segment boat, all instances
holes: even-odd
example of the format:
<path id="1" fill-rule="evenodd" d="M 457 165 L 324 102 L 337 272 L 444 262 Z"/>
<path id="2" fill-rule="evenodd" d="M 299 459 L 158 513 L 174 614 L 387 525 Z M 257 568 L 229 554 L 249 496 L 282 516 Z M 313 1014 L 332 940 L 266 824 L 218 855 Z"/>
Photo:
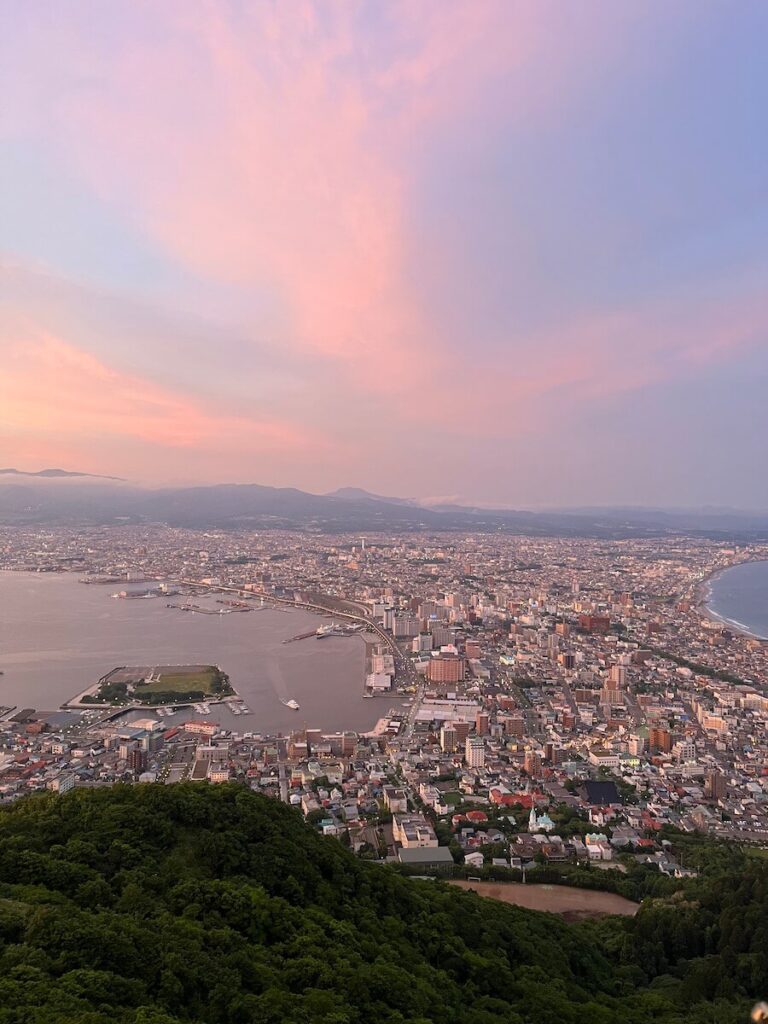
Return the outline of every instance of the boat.
<path id="1" fill-rule="evenodd" d="M 292 710 L 298 711 L 300 707 L 299 703 L 294 699 L 287 700 L 281 700 L 281 703 Z"/>

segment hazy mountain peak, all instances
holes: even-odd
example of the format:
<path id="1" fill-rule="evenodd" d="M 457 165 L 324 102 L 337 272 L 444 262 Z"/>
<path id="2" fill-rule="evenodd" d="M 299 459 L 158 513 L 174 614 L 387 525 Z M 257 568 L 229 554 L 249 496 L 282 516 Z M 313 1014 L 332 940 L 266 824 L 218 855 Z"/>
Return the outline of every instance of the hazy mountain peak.
<path id="1" fill-rule="evenodd" d="M 417 504 L 413 500 L 404 498 L 384 496 L 379 495 L 358 487 L 343 487 L 325 495 L 328 497 L 356 501 L 360 500 L 384 502 L 392 504 L 409 505 L 413 505 Z"/>
<path id="2" fill-rule="evenodd" d="M 9 467 L 7 468 L 0 468 L 0 475 L 20 476 L 24 477 L 49 479 L 64 478 L 68 479 L 77 478 L 85 478 L 117 481 L 124 482 L 124 478 L 89 473 L 78 471 L 70 471 L 59 468 L 48 468 L 37 471 L 24 471 Z"/>

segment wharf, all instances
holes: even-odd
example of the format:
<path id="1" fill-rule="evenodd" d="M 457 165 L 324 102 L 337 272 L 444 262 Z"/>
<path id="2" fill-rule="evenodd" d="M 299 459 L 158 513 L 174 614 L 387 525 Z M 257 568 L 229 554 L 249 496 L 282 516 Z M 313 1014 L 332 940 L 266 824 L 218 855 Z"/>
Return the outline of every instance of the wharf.
<path id="1" fill-rule="evenodd" d="M 301 640 L 310 638 L 317 635 L 316 630 L 310 630 L 312 631 L 305 632 L 286 639 L 281 642 L 284 644 L 292 643 Z"/>

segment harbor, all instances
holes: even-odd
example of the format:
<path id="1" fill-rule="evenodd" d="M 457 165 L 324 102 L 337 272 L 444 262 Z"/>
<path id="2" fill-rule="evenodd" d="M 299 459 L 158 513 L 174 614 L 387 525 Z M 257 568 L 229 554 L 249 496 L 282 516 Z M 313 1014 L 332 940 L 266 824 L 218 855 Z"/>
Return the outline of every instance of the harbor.
<path id="1" fill-rule="evenodd" d="M 158 600 L 110 600 L 109 586 L 80 585 L 75 574 L 48 575 L 0 572 L 0 596 L 10 634 L 12 626 L 15 644 L 3 651 L 2 705 L 51 709 L 60 708 L 91 687 L 116 664 L 153 665 L 188 663 L 223 665 L 241 705 L 229 700 L 211 705 L 211 716 L 225 728 L 241 732 L 244 723 L 265 733 L 295 730 L 297 718 L 319 728 L 371 729 L 377 717 L 376 702 L 364 700 L 365 648 L 362 637 L 329 635 L 319 645 L 310 641 L 287 644 L 282 642 L 303 632 L 315 637 L 318 627 L 329 625 L 329 619 L 301 609 L 279 608 L 253 597 L 248 603 L 260 615 L 218 614 L 220 595 L 197 594 L 195 603 L 215 614 L 182 614 Z M 182 711 L 173 711 L 172 721 L 198 717 L 194 701 Z M 281 702 L 296 699 L 300 713 Z"/>

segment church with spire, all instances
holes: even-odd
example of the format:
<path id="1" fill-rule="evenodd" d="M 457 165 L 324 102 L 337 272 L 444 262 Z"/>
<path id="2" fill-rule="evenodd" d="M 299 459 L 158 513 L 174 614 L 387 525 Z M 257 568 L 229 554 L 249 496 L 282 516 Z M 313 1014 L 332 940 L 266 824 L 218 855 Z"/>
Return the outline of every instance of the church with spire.
<path id="1" fill-rule="evenodd" d="M 549 816 L 545 813 L 538 815 L 537 814 L 535 805 L 532 805 L 529 817 L 528 831 L 532 834 L 536 832 L 541 831 L 548 833 L 552 832 L 555 828 L 555 824 Z"/>

